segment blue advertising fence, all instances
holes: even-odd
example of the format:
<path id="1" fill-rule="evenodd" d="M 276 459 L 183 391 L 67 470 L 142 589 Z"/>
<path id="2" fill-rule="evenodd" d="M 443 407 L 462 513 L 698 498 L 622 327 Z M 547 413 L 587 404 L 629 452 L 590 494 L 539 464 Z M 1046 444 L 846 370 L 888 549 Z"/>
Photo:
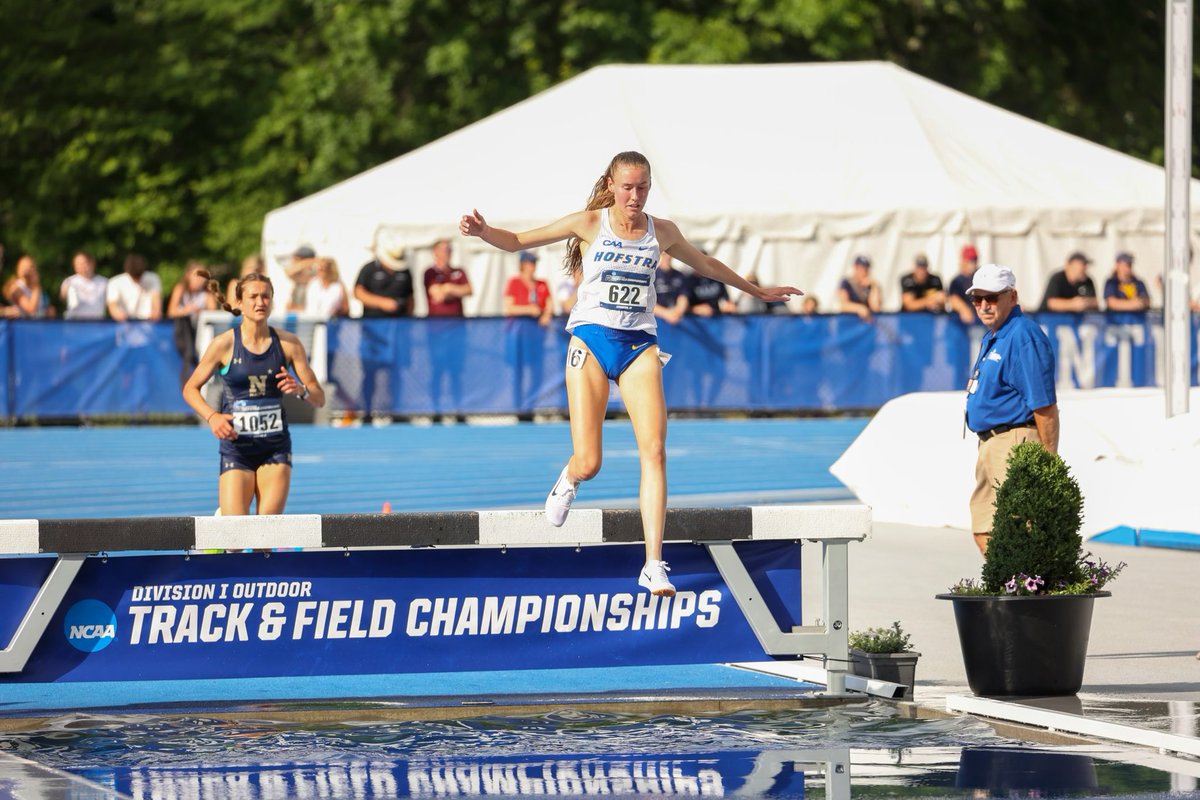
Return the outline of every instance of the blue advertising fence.
<path id="1" fill-rule="evenodd" d="M 663 373 L 667 403 L 674 410 L 821 411 L 877 408 L 898 395 L 918 391 L 960 390 L 985 329 L 978 325 L 965 326 L 953 315 L 880 314 L 869 324 L 852 315 L 686 318 L 678 326 L 659 325 L 660 345 L 675 358 Z M 394 415 L 559 412 L 567 408 L 563 374 L 568 337 L 558 320 L 546 329 L 529 319 L 473 318 L 469 319 L 340 319 L 327 324 L 327 370 L 336 390 L 330 399 L 333 409 Z M 117 415 L 185 415 L 190 412 L 180 397 L 180 363 L 170 323 L 73 322 L 0 320 L 0 416 L 8 420 Z M 1130 314 L 1038 314 L 1037 320 L 1049 334 L 1057 354 L 1060 387 L 1086 388 L 1162 385 L 1163 324 L 1160 312 Z M 1192 318 L 1191 385 L 1197 385 L 1197 320 Z"/>
<path id="2" fill-rule="evenodd" d="M 173 343 L 174 329 L 173 323 L 86 321 L 0 321 L 0 367 L 6 367 L 4 384 L 8 395 L 0 388 L 5 417 L 21 419 L 116 415 L 187 414 L 190 410 L 181 398 L 181 360 Z"/>

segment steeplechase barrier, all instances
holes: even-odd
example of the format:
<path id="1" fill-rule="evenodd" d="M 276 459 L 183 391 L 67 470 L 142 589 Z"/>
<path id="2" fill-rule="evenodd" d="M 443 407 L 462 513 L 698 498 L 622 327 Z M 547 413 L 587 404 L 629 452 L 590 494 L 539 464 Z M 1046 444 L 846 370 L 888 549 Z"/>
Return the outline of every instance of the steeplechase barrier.
<path id="1" fill-rule="evenodd" d="M 848 545 L 869 535 L 872 515 L 865 505 L 669 509 L 663 550 L 678 594 L 671 598 L 650 596 L 635 583 L 643 558 L 641 514 L 634 510 L 574 510 L 563 528 L 553 528 L 535 511 L 0 521 L 0 677 L 0 699 L 20 686 L 109 687 L 131 682 L 177 682 L 180 703 L 239 699 L 237 679 L 387 676 L 387 696 L 402 697 L 428 675 L 505 675 L 503 685 L 472 690 L 517 696 L 535 688 L 520 677 L 548 670 L 611 670 L 617 668 L 823 658 L 829 696 L 845 695 L 848 651 Z M 801 544 L 819 544 L 822 589 L 816 624 L 803 625 L 801 614 Z M 324 691 L 329 698 L 355 696 L 353 680 L 329 681 Z"/>

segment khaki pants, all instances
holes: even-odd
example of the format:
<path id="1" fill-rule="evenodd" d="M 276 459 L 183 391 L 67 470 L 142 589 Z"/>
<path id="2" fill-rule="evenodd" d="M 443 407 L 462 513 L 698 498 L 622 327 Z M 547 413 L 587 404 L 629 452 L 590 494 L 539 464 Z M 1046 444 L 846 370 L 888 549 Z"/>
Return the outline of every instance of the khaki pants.
<path id="1" fill-rule="evenodd" d="M 979 444 L 976 468 L 976 486 L 971 496 L 970 505 L 973 533 L 991 533 L 995 511 L 996 485 L 1004 481 L 1007 474 L 1009 451 L 1018 444 L 1026 441 L 1041 442 L 1035 427 L 1021 427 L 998 434 Z"/>

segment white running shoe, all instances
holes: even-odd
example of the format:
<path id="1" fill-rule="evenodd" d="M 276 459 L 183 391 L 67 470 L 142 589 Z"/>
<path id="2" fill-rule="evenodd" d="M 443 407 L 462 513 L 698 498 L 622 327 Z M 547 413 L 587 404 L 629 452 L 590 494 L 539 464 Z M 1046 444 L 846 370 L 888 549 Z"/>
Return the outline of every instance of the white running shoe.
<path id="1" fill-rule="evenodd" d="M 671 597 L 675 595 L 676 589 L 670 582 L 666 574 L 670 569 L 666 561 L 656 560 L 651 560 L 646 562 L 639 576 L 639 585 L 649 590 L 654 595 Z"/>
<path id="2" fill-rule="evenodd" d="M 567 475 L 567 467 L 564 467 L 545 503 L 545 514 L 549 522 L 556 527 L 560 527 L 564 524 L 577 493 L 578 486 L 571 483 Z"/>

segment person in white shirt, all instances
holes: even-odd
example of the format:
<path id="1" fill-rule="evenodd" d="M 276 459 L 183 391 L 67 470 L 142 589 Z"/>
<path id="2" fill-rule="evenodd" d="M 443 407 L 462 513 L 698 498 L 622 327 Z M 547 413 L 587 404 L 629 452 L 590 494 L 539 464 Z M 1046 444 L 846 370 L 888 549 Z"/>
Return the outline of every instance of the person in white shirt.
<path id="1" fill-rule="evenodd" d="M 340 275 L 336 261 L 328 256 L 316 259 L 315 276 L 307 285 L 305 311 L 307 315 L 318 316 L 326 320 L 338 316 L 345 316 L 349 314 L 347 296 Z"/>
<path id="2" fill-rule="evenodd" d="M 65 302 L 66 308 L 63 318 L 76 320 L 95 319 L 103 319 L 105 315 L 108 278 L 96 274 L 96 261 L 93 255 L 87 251 L 81 250 L 74 254 L 72 262 L 74 273 L 63 280 L 60 289 L 60 299 Z"/>
<path id="3" fill-rule="evenodd" d="M 162 319 L 162 290 L 161 281 L 156 273 L 148 271 L 145 257 L 131 252 L 124 261 L 124 272 L 109 281 L 106 294 L 108 311 L 111 318 L 117 321 L 136 320 L 147 320 L 156 321 Z"/>

